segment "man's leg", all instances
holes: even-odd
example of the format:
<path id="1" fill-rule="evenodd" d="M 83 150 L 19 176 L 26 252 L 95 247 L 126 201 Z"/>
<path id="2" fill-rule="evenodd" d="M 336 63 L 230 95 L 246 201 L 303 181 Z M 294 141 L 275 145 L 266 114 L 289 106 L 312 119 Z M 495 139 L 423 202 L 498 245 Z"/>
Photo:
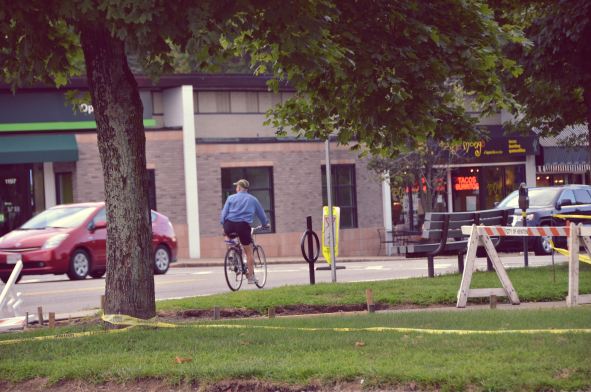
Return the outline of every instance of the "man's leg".
<path id="1" fill-rule="evenodd" d="M 251 278 L 254 277 L 254 258 L 252 244 L 253 243 L 246 245 L 243 246 L 246 256 L 247 260 L 247 265 L 248 269 L 247 278 Z"/>

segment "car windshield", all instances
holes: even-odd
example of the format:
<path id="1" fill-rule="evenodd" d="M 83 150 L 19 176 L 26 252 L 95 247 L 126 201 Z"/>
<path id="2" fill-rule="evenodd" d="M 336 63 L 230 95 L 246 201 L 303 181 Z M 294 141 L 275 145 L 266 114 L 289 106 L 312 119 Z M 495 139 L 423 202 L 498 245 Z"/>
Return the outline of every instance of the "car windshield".
<path id="1" fill-rule="evenodd" d="M 551 206 L 557 195 L 561 189 L 559 188 L 528 188 L 529 203 L 529 207 L 533 208 L 538 207 L 544 207 Z M 499 204 L 497 208 L 519 208 L 518 201 L 518 191 L 515 191 L 510 194 L 502 201 Z"/>
<path id="2" fill-rule="evenodd" d="M 96 209 L 95 207 L 59 207 L 47 210 L 32 218 L 20 227 L 21 230 L 26 230 L 43 229 L 48 227 L 63 228 L 72 228 L 78 226 L 84 222 Z"/>

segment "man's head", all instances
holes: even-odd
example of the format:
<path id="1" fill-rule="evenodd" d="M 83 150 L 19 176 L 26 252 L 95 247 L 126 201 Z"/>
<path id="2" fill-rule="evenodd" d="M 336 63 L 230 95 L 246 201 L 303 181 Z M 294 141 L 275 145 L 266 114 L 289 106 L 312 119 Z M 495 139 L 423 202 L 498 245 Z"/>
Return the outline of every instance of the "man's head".
<path id="1" fill-rule="evenodd" d="M 249 186 L 249 182 L 245 179 L 241 179 L 234 183 L 235 186 L 237 186 L 237 191 L 240 190 L 248 190 Z"/>

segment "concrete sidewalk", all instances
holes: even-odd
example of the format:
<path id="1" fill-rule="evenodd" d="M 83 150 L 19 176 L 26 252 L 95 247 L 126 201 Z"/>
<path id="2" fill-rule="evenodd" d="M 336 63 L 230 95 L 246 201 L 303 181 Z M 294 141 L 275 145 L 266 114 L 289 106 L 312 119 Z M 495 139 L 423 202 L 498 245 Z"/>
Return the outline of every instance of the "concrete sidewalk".
<path id="1" fill-rule="evenodd" d="M 180 259 L 170 265 L 170 268 L 203 267 L 212 266 L 222 266 L 224 262 L 224 257 L 219 257 L 217 258 L 202 258 L 194 259 L 186 258 Z M 377 262 L 382 261 L 405 260 L 404 256 L 396 255 L 398 256 L 357 256 L 337 257 L 336 260 L 337 266 L 339 263 L 358 262 Z M 267 257 L 267 264 L 299 264 L 308 265 L 304 258 L 295 256 L 291 257 Z M 323 258 L 319 258 L 316 262 L 317 265 L 322 265 L 327 263 Z"/>

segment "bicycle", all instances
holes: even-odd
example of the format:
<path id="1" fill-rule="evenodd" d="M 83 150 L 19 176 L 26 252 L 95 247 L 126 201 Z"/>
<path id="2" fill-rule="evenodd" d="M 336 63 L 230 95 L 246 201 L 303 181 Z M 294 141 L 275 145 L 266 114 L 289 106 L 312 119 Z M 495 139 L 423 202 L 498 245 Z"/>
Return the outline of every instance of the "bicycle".
<path id="1" fill-rule="evenodd" d="M 235 291 L 239 290 L 242 284 L 244 278 L 247 274 L 247 265 L 243 257 L 243 250 L 236 233 L 229 233 L 230 240 L 225 241 L 228 246 L 224 261 L 224 268 L 226 281 L 230 290 Z M 263 288 L 266 282 L 267 276 L 267 266 L 265 253 L 261 245 L 257 245 L 255 241 L 255 234 L 266 231 L 260 225 L 251 229 L 252 244 L 248 245 L 253 247 L 255 285 L 259 288 Z"/>

